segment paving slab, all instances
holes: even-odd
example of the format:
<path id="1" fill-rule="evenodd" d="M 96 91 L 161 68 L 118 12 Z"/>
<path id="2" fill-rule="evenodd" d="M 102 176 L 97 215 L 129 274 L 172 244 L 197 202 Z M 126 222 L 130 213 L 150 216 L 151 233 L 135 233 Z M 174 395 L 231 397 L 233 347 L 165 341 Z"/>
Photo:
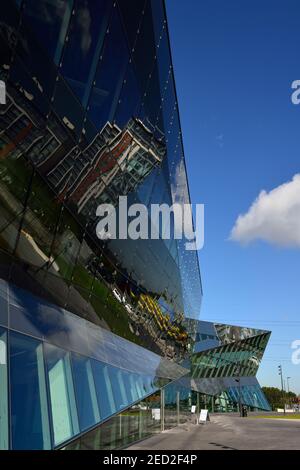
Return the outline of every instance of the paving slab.
<path id="1" fill-rule="evenodd" d="M 282 419 L 270 419 L 255 417 L 242 418 L 238 416 L 224 415 L 211 415 L 210 422 L 198 425 L 191 423 L 157 434 L 130 447 L 127 449 L 134 450 L 142 449 L 145 450 L 240 450 L 300 450 L 300 420 Z"/>

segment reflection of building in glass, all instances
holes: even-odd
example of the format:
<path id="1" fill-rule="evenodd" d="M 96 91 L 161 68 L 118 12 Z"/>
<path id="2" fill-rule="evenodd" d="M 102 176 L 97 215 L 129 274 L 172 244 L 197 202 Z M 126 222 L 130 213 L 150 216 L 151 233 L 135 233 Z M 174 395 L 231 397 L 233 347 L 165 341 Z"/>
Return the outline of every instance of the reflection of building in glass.
<path id="1" fill-rule="evenodd" d="M 88 216 L 92 211 L 96 212 L 97 205 L 107 202 L 117 204 L 119 195 L 126 195 L 137 188 L 151 171 L 162 162 L 165 152 L 165 146 L 156 139 L 140 120 L 132 118 L 122 132 L 117 126 L 107 123 L 103 129 L 80 155 L 76 154 L 67 155 L 65 159 L 59 162 L 49 173 L 50 181 L 54 184 L 60 195 L 60 187 L 65 190 L 69 199 L 76 204 L 78 211 Z M 70 180 L 65 177 L 70 173 Z"/>
<path id="2" fill-rule="evenodd" d="M 99 241 L 95 232 L 95 209 L 101 201 L 115 204 L 119 195 L 128 195 L 131 201 L 149 204 L 189 203 L 189 194 L 164 5 L 162 0 L 131 2 L 127 0 L 38 0 L 3 0 L 0 12 L 0 79 L 6 83 L 7 100 L 0 110 L 0 448 L 25 449 L 61 448 L 67 445 L 76 448 L 116 448 L 184 421 L 190 416 L 190 406 L 197 392 L 191 385 L 190 368 L 196 360 L 198 340 L 204 331 L 196 332 L 202 297 L 202 290 L 197 254 L 184 250 L 185 240 L 125 240 Z M 236 338 L 236 334 L 218 327 L 213 334 L 225 344 Z M 234 394 L 234 388 L 225 387 L 221 391 Z"/>

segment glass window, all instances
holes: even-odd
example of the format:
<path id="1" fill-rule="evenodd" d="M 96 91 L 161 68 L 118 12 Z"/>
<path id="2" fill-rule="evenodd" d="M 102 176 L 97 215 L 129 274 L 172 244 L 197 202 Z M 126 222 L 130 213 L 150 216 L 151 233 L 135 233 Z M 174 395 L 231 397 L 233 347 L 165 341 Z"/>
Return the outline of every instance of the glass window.
<path id="1" fill-rule="evenodd" d="M 112 0 L 76 0 L 75 5 L 75 14 L 72 18 L 68 35 L 68 41 L 64 52 L 61 71 L 64 76 L 76 94 L 80 99 L 83 105 L 87 104 L 89 93 L 96 70 L 106 29 L 108 19 L 109 7 Z"/>
<path id="2" fill-rule="evenodd" d="M 8 284 L 0 279 L 0 324 L 6 326 L 8 321 L 8 304 L 7 300 L 8 290 Z"/>
<path id="3" fill-rule="evenodd" d="M 133 117 L 138 117 L 139 112 L 140 98 L 140 92 L 139 87 L 132 64 L 130 64 L 127 69 L 123 84 L 122 90 L 119 99 L 118 104 L 115 115 L 115 121 L 122 130 L 128 124 L 129 120 Z"/>
<path id="4" fill-rule="evenodd" d="M 7 380 L 7 334 L 5 330 L 0 328 L 0 450 L 8 449 L 8 395 L 7 390 L 8 385 Z"/>
<path id="5" fill-rule="evenodd" d="M 11 399 L 11 415 L 12 449 L 50 449 L 50 439 L 48 413 L 42 343 L 36 340 L 17 333 L 10 333 L 10 377 Z"/>
<path id="6" fill-rule="evenodd" d="M 153 383 L 153 381 L 151 377 L 149 376 L 143 376 L 143 381 L 145 393 L 147 393 L 148 394 L 153 392 L 156 388 Z"/>
<path id="7" fill-rule="evenodd" d="M 145 391 L 144 393 L 143 386 L 142 377 L 136 375 L 135 381 L 136 391 L 137 389 L 138 398 L 140 399 L 145 396 Z"/>
<path id="8" fill-rule="evenodd" d="M 51 59 L 58 65 L 59 63 L 72 11 L 73 4 L 73 0 L 58 1 L 48 0 L 26 0 L 23 11 L 23 18 L 33 31 L 37 40 L 41 43 Z"/>
<path id="9" fill-rule="evenodd" d="M 100 421 L 100 417 L 95 387 L 90 360 L 79 355 L 72 354 L 73 373 L 76 397 L 78 409 L 80 429 L 83 430 L 91 426 Z"/>
<path id="10" fill-rule="evenodd" d="M 110 25 L 105 38 L 105 44 L 103 54 L 98 67 L 95 78 L 95 83 L 91 94 L 89 108 L 89 115 L 99 130 L 108 121 L 112 122 L 121 90 L 124 76 L 129 59 L 128 51 L 117 7 L 115 7 L 112 17 Z"/>
<path id="11" fill-rule="evenodd" d="M 27 57 L 26 54 L 29 51 L 24 51 L 24 56 L 21 61 L 17 55 L 12 65 L 10 73 L 10 80 L 21 92 L 30 102 L 29 107 L 26 101 L 22 101 L 20 95 L 17 102 L 20 107 L 13 106 L 6 115 L 8 118 L 14 109 L 15 115 L 19 114 L 19 119 L 13 124 L 12 128 L 14 132 L 19 131 L 22 123 L 25 129 L 17 140 L 18 144 L 17 148 L 24 152 L 30 150 L 29 155 L 31 152 L 31 148 L 34 144 L 35 139 L 42 138 L 44 131 L 44 127 L 38 128 L 32 112 L 32 107 L 35 107 L 45 118 L 50 109 L 50 104 L 45 93 L 43 93 L 44 87 L 47 92 L 47 87 L 44 83 L 49 82 L 51 78 L 54 85 L 54 78 L 49 69 L 48 63 L 42 63 L 48 72 L 47 78 L 44 82 L 42 74 L 38 73 L 42 66 L 39 56 L 34 68 L 29 68 L 26 62 Z M 40 122 L 42 126 L 46 122 L 41 120 Z M 20 54 L 23 55 L 23 49 Z M 29 60 L 33 60 L 31 56 Z M 24 62 L 27 67 L 24 66 Z"/>
<path id="12" fill-rule="evenodd" d="M 70 438 L 79 432 L 77 413 L 75 399 L 69 354 L 64 351 L 49 344 L 45 344 L 45 353 L 46 357 L 48 378 L 50 393 L 52 422 L 54 434 L 54 444 L 57 445 Z"/>
<path id="13" fill-rule="evenodd" d="M 96 390 L 98 402 L 100 408 L 101 420 L 117 412 L 114 399 L 111 381 L 109 371 L 110 366 L 106 365 L 103 363 L 93 360 L 91 360 L 94 379 Z"/>
<path id="14" fill-rule="evenodd" d="M 2 0 L 1 5 L 1 37 L 0 46 L 1 64 L 11 64 L 12 56 L 17 38 L 19 27 L 20 18 L 19 17 L 19 13 L 16 9 L 16 7 L 11 0 Z M 4 68 L 1 69 L 2 79 L 4 79 L 9 75 L 4 72 Z"/>
<path id="15" fill-rule="evenodd" d="M 133 401 L 137 401 L 139 398 L 138 389 L 137 391 L 136 382 L 136 375 L 132 374 L 130 376 L 130 387 L 131 395 L 133 399 Z"/>
<path id="16" fill-rule="evenodd" d="M 129 372 L 124 372 L 123 375 L 124 379 L 124 383 L 127 397 L 129 398 L 129 402 L 131 403 L 135 401 L 135 395 L 132 391 L 131 380 L 130 381 L 131 375 Z"/>
<path id="17" fill-rule="evenodd" d="M 84 115 L 84 110 L 80 103 L 75 96 L 70 88 L 62 77 L 59 77 L 56 87 L 53 106 L 55 111 L 61 118 L 66 127 L 73 133 L 75 134 L 74 137 L 79 137 L 82 131 Z"/>
<path id="18" fill-rule="evenodd" d="M 48 99 L 52 97 L 57 73 L 57 68 L 46 54 L 41 44 L 37 41 L 35 36 L 29 28 L 27 28 L 25 24 L 22 24 L 20 28 L 20 36 L 23 40 L 19 40 L 16 50 L 16 60 L 20 63 L 15 71 L 16 61 L 15 59 L 13 63 L 10 78 L 14 76 L 14 81 L 17 83 L 18 76 L 19 74 L 27 87 L 21 86 L 28 92 L 29 80 L 30 79 L 25 77 L 27 70 L 27 75 L 34 80 L 35 87 L 31 90 L 32 86 L 31 84 L 29 91 L 35 101 L 37 95 L 40 93 L 44 98 L 48 97 Z M 38 89 L 39 93 L 37 93 L 36 89 Z"/>
<path id="19" fill-rule="evenodd" d="M 119 408 L 120 409 L 124 408 L 129 405 L 129 403 L 126 392 L 125 384 L 125 380 L 124 380 L 128 372 L 115 369 L 114 369 L 113 373 L 114 373 L 116 387 L 113 389 L 115 397 L 116 397 L 116 402 Z M 114 384 L 114 380 L 113 378 L 113 382 Z"/>

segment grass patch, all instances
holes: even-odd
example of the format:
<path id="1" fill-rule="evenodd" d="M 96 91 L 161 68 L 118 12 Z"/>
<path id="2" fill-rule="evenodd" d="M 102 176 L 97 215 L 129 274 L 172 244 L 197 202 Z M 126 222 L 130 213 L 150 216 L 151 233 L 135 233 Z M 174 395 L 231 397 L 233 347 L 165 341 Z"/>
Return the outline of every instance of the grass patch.
<path id="1" fill-rule="evenodd" d="M 260 418 L 267 419 L 299 419 L 300 421 L 300 413 L 285 413 L 287 414 L 282 413 L 281 414 L 275 415 L 263 415 L 251 416 L 251 418 L 257 418 L 262 419 Z"/>

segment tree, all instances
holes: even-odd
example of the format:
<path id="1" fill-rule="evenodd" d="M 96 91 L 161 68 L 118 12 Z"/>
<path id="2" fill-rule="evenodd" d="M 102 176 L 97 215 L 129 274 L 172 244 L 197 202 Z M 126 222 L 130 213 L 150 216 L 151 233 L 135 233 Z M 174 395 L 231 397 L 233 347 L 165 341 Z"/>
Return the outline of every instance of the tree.
<path id="1" fill-rule="evenodd" d="M 272 410 L 276 410 L 278 408 L 283 408 L 287 404 L 297 403 L 298 402 L 297 395 L 294 393 L 290 391 L 290 392 L 283 391 L 278 388 L 274 387 L 262 387 L 262 389 L 272 409 Z"/>

